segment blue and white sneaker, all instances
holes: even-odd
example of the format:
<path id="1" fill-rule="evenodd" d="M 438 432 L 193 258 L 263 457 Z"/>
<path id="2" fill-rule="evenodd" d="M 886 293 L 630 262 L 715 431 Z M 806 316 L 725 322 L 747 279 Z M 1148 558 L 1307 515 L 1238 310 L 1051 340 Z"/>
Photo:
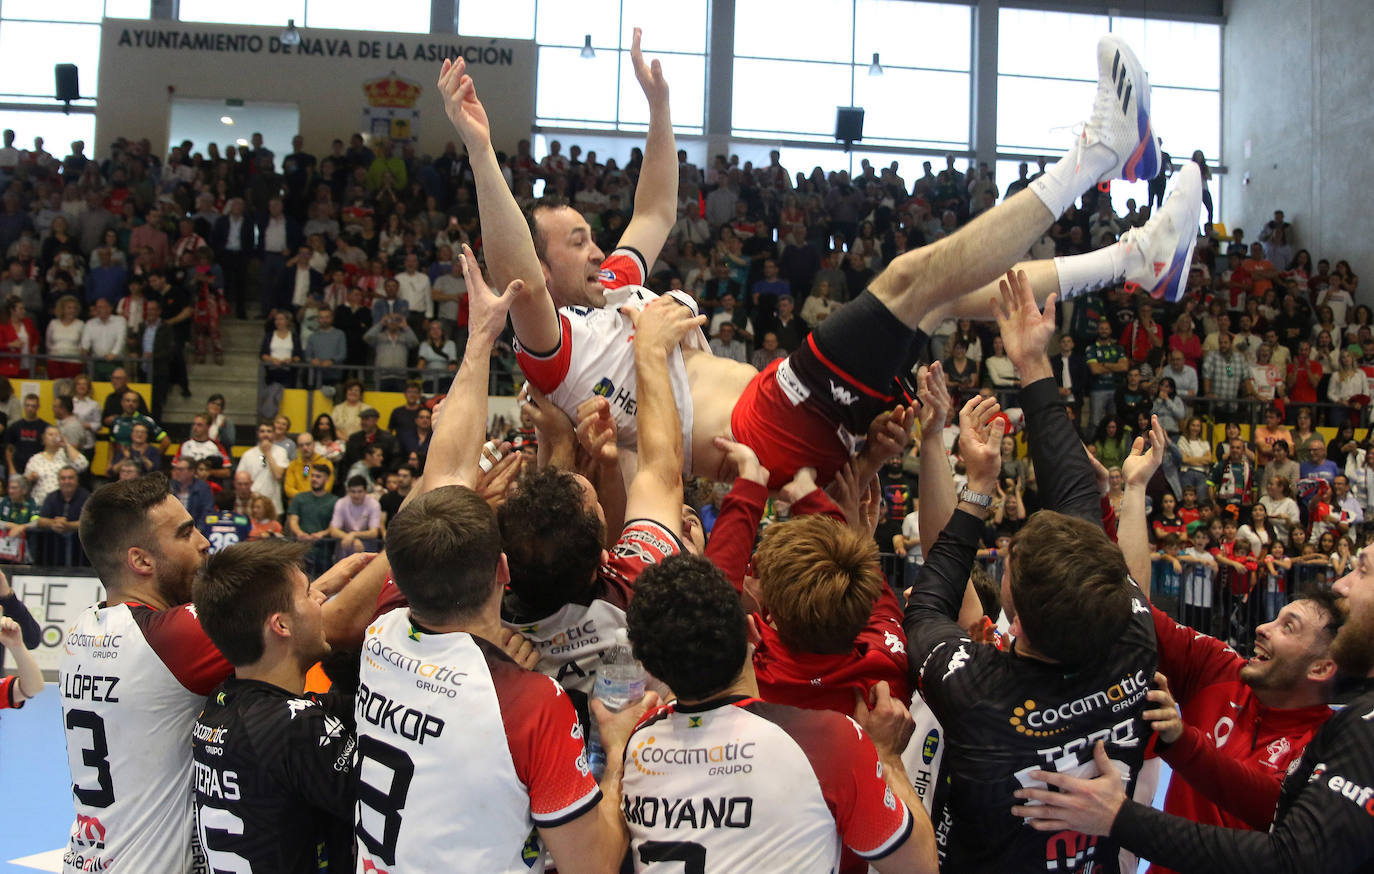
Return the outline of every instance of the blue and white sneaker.
<path id="1" fill-rule="evenodd" d="M 1200 171 L 1196 163 L 1187 160 L 1172 176 L 1172 185 L 1163 204 L 1144 226 L 1126 231 L 1116 245 L 1124 247 L 1126 268 L 1125 279 L 1128 290 L 1145 289 L 1154 298 L 1174 302 L 1180 299 L 1187 284 L 1193 252 L 1199 235 L 1202 183 Z"/>
<path id="2" fill-rule="evenodd" d="M 1126 42 L 1114 35 L 1105 35 L 1098 42 L 1099 82 L 1092 115 L 1080 135 L 1080 155 L 1086 150 L 1105 147 L 1116 157 L 1110 170 L 1097 179 L 1101 183 L 1120 178 L 1132 182 L 1152 179 L 1160 172 L 1162 160 L 1159 142 L 1153 130 L 1150 115 L 1150 86 L 1143 67 Z"/>

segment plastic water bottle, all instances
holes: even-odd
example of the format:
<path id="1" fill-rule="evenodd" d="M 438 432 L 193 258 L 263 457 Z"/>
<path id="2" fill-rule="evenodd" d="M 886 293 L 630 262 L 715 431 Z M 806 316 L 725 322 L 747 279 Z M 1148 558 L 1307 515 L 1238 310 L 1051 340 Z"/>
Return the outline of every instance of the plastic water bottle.
<path id="1" fill-rule="evenodd" d="M 611 712 L 617 712 L 640 700 L 645 692 L 645 674 L 641 664 L 634 659 L 626 629 L 616 629 L 615 644 L 606 653 L 597 671 L 592 698 L 601 701 Z M 590 712 L 590 728 L 587 745 L 588 761 L 594 776 L 599 781 L 604 773 L 606 764 L 605 750 L 601 745 L 595 717 Z"/>

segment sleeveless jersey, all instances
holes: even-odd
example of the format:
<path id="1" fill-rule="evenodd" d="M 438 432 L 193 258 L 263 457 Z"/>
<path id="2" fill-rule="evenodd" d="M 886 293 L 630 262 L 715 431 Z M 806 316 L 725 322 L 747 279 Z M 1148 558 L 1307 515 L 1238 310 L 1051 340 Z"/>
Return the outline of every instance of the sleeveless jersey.
<path id="1" fill-rule="evenodd" d="M 553 351 L 535 355 L 516 342 L 517 361 L 528 380 L 576 422 L 576 406 L 597 394 L 606 398 L 617 427 L 618 446 L 633 451 L 637 446 L 637 387 L 633 344 L 634 328 L 629 318 L 618 311 L 625 304 L 641 309 L 659 295 L 643 287 L 647 271 L 642 256 L 632 248 L 618 248 L 601 263 L 600 282 L 607 291 L 605 307 L 564 307 L 559 310 L 560 341 Z M 668 360 L 670 381 L 676 402 L 683 435 L 684 470 L 690 470 L 693 409 L 690 388 L 681 349 L 674 349 Z M 709 349 L 700 330 L 688 335 L 688 343 L 703 349 Z M 695 302 L 686 294 L 674 293 L 673 297 L 696 311 Z"/>
<path id="2" fill-rule="evenodd" d="M 209 542 L 212 553 L 241 542 L 245 542 L 249 539 L 252 523 L 247 517 L 239 514 L 221 512 L 217 511 L 206 515 L 198 523 L 199 529 Z"/>
<path id="3" fill-rule="evenodd" d="M 602 796 L 588 766 L 574 709 L 556 681 L 521 668 L 494 645 L 466 633 L 431 634 L 413 626 L 405 608 L 397 608 L 374 621 L 366 631 L 356 708 L 359 742 L 359 787 L 355 821 L 359 872 L 453 870 L 519 874 L 543 871 L 542 847 L 534 831 L 537 826 L 554 827 L 572 821 L 597 806 Z"/>
<path id="4" fill-rule="evenodd" d="M 827 874 L 838 868 L 842 843 L 869 860 L 881 859 L 902 845 L 913 828 L 912 814 L 886 786 L 876 750 L 857 724 L 844 715 L 765 703 L 756 698 L 733 697 L 693 707 L 671 704 L 654 712 L 637 727 L 627 744 L 622 803 L 631 834 L 631 854 L 637 871 L 690 872 L 734 872 L 765 869 L 800 874 Z"/>
<path id="5" fill-rule="evenodd" d="M 85 609 L 67 633 L 59 678 L 76 816 L 64 862 L 66 872 L 114 870 L 174 874 L 206 870 L 198 855 L 193 861 L 193 829 L 191 728 L 210 690 L 233 672 L 205 635 L 190 604 L 159 612 L 139 603 Z"/>

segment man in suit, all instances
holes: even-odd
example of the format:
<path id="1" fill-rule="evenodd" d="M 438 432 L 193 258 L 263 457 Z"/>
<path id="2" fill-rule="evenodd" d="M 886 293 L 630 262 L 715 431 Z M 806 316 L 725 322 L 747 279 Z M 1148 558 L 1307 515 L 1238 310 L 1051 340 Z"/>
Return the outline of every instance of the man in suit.
<path id="1" fill-rule="evenodd" d="M 287 259 L 305 243 L 300 226 L 294 218 L 285 215 L 282 198 L 273 196 L 268 202 L 267 212 L 259 215 L 256 221 L 257 237 L 257 253 L 260 260 L 260 283 L 264 315 L 274 309 L 287 309 L 290 304 L 290 296 L 283 294 L 291 288 L 283 282 L 287 269 Z"/>
<path id="2" fill-rule="evenodd" d="M 256 250 L 256 224 L 244 215 L 244 201 L 240 198 L 233 198 L 228 203 L 228 211 L 215 221 L 211 234 L 211 245 L 215 252 L 217 263 L 221 265 L 224 273 L 226 296 L 233 305 L 238 319 L 246 318 L 245 306 L 248 259 Z"/>
<path id="3" fill-rule="evenodd" d="M 146 316 L 140 340 L 140 349 L 144 364 L 144 374 L 152 386 L 152 417 L 156 420 L 161 420 L 163 407 L 170 388 L 171 374 L 176 343 L 175 329 L 162 320 L 162 308 L 159 300 L 153 299 L 146 304 Z"/>
<path id="4" fill-rule="evenodd" d="M 1089 382 L 1090 376 L 1085 360 L 1081 354 L 1075 351 L 1075 341 L 1066 333 L 1061 336 L 1059 343 L 1059 353 L 1050 359 L 1056 383 L 1059 388 L 1059 395 L 1065 404 L 1079 409 Z"/>

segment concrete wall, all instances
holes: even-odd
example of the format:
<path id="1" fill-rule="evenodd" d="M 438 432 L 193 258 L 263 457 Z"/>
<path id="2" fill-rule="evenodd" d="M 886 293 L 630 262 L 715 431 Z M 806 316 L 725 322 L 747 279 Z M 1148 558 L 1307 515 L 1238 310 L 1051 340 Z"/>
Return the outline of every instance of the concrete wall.
<path id="1" fill-rule="evenodd" d="M 1374 56 L 1368 51 L 1374 20 L 1367 0 L 1232 0 L 1223 34 L 1223 156 L 1229 172 L 1222 181 L 1225 209 L 1222 221 L 1246 229 L 1246 240 L 1253 240 L 1275 209 L 1283 209 L 1296 231 L 1296 245 L 1310 249 L 1314 259 L 1348 260 L 1362 281 L 1358 296 L 1362 302 L 1374 303 L 1374 222 L 1366 201 L 1373 174 L 1370 151 L 1374 140 L 1374 105 L 1369 86 L 1374 77 Z"/>
<path id="2" fill-rule="evenodd" d="M 438 154 L 446 142 L 457 139 L 434 87 L 444 53 L 458 52 L 466 57 L 493 126 L 493 140 L 498 149 L 512 150 L 519 139 L 529 137 L 532 128 L 537 55 L 533 41 L 468 39 L 450 34 L 417 35 L 335 30 L 304 31 L 305 43 L 293 49 L 279 45 L 280 28 L 240 27 L 157 21 L 106 20 L 103 25 L 99 74 L 99 101 L 94 155 L 106 155 L 109 143 L 119 136 L 151 138 L 154 154 L 166 154 L 171 95 L 183 98 L 243 99 L 298 104 L 301 131 L 313 151 L 324 154 L 331 139 L 364 131 L 365 83 L 394 73 L 421 86 L 414 125 L 420 151 Z M 170 46 L 164 33 L 174 35 Z"/>

